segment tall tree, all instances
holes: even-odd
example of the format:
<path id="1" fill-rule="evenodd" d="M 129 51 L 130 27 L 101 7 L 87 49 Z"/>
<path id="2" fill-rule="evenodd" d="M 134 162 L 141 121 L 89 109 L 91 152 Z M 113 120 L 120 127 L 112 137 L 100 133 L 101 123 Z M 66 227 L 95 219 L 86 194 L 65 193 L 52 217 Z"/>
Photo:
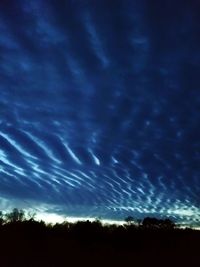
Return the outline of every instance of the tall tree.
<path id="1" fill-rule="evenodd" d="M 22 221 L 25 219 L 25 214 L 23 210 L 21 208 L 20 210 L 16 208 L 14 208 L 10 213 L 6 213 L 5 218 L 6 216 L 6 220 L 9 222 L 13 222 Z"/>

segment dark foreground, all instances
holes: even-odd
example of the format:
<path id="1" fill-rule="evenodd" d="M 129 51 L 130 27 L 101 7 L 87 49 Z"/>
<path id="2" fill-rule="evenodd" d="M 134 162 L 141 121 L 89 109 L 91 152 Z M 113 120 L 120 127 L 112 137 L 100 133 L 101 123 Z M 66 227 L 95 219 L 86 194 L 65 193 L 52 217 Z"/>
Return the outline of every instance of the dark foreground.
<path id="1" fill-rule="evenodd" d="M 171 229 L 148 227 L 137 227 L 133 225 L 117 226 L 102 226 L 100 222 L 81 222 L 74 224 L 65 223 L 53 226 L 47 226 L 42 222 L 37 222 L 33 220 L 28 221 L 12 222 L 4 224 L 0 226 L 0 267 L 16 267 L 21 266 L 32 267 L 49 266 L 47 267 L 68 266 L 177 266 L 200 267 L 200 231 L 191 230 Z"/>

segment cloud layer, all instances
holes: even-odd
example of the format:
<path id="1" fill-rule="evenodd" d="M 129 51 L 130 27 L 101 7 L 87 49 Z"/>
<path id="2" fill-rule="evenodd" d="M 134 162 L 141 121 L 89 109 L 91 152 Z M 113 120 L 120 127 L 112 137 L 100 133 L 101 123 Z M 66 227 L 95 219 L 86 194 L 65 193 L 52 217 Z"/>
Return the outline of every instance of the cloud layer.
<path id="1" fill-rule="evenodd" d="M 31 207 L 48 207 L 47 210 L 59 214 L 81 217 L 86 216 L 94 217 L 99 216 L 110 219 L 120 219 L 130 214 L 140 218 L 147 215 L 172 216 L 178 220 L 195 222 L 199 219 L 200 191 L 199 167 L 200 155 L 200 111 L 200 85 L 199 78 L 200 62 L 199 5 L 198 1 L 187 1 L 183 3 L 167 1 L 156 1 L 152 4 L 146 1 L 62 1 L 24 1 L 2 1 L 0 5 L 0 143 L 0 203 L 4 208 L 8 200 L 14 206 L 19 203 L 26 208 Z"/>

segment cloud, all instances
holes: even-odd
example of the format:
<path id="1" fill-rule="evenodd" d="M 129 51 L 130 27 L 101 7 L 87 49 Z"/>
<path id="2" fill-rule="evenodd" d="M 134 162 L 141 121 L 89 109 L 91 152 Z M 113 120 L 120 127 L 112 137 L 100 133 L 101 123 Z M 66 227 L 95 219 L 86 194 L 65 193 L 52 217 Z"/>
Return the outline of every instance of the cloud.
<path id="1" fill-rule="evenodd" d="M 164 8 L 157 1 L 149 6 L 148 2 L 118 1 L 113 4 L 103 1 L 68 1 L 62 4 L 50 0 L 43 3 L 39 1 L 20 1 L 16 4 L 0 4 L 0 27 L 1 31 L 0 42 L 1 73 L 0 82 L 0 195 L 15 207 L 20 202 L 26 203 L 23 207 L 37 207 L 38 203 L 57 207 L 51 213 L 81 217 L 92 217 L 99 216 L 112 219 L 121 219 L 131 214 L 141 217 L 149 214 L 161 216 L 169 215 L 183 221 L 187 219 L 194 221 L 198 218 L 199 194 L 199 131 L 198 122 L 200 118 L 199 109 L 200 100 L 198 71 L 199 67 L 199 43 L 197 7 L 198 3 L 174 3 L 173 8 L 166 3 Z M 2 208 L 6 207 L 1 200 Z"/>

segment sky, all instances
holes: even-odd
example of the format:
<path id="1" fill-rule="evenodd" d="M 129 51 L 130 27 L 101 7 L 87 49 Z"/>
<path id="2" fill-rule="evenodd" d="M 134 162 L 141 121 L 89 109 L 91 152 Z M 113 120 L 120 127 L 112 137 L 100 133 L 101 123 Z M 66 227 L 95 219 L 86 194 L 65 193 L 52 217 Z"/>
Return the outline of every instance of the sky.
<path id="1" fill-rule="evenodd" d="M 198 224 L 200 219 L 200 52 L 200 2 L 196 0 L 175 1 L 137 0 L 68 0 L 64 1 L 50 0 L 1 0 L 0 5 L 0 210 L 7 210 L 15 207 L 27 210 L 34 210 L 41 215 L 81 218 L 98 218 L 114 220 L 121 220 L 130 215 L 136 218 L 152 217 L 169 217 L 180 223 Z"/>

